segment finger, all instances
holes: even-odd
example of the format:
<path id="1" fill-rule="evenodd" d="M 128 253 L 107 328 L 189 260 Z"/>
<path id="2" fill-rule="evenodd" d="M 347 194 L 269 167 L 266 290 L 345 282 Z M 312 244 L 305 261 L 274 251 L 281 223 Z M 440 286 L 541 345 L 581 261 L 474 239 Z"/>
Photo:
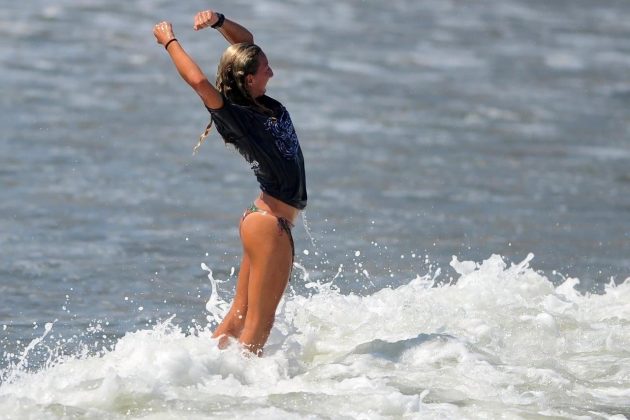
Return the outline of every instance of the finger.
<path id="1" fill-rule="evenodd" d="M 197 14 L 197 16 L 195 17 L 195 21 L 194 28 L 197 30 L 202 29 L 203 27 L 203 16 L 201 12 Z"/>
<path id="2" fill-rule="evenodd" d="M 207 19 L 206 12 L 201 12 L 199 18 L 199 19 L 196 25 L 198 29 L 202 29 L 208 26 L 207 23 Z"/>

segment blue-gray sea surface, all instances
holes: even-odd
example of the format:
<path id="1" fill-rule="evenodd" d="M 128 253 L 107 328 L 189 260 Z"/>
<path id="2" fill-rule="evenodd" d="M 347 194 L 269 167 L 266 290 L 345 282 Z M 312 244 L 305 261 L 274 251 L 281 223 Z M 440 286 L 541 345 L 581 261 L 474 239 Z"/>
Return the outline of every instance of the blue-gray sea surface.
<path id="1" fill-rule="evenodd" d="M 376 417 L 393 415 L 471 416 L 466 407 L 481 407 L 489 417 L 501 413 L 571 416 L 588 412 L 629 415 L 630 409 L 613 398 L 628 390 L 627 367 L 611 375 L 623 392 L 606 392 L 585 378 L 582 386 L 592 398 L 562 399 L 553 390 L 532 390 L 538 381 L 568 385 L 539 371 L 487 388 L 463 387 L 468 352 L 486 355 L 492 366 L 514 363 L 518 350 L 494 351 L 479 344 L 485 337 L 471 317 L 490 323 L 493 315 L 528 322 L 528 315 L 560 342 L 568 330 L 584 339 L 606 319 L 618 319 L 598 351 L 576 338 L 574 344 L 615 364 L 627 365 L 629 306 L 612 298 L 630 275 L 630 2 L 613 0 L 502 0 L 282 1 L 278 0 L 195 2 L 97 0 L 6 2 L 0 10 L 0 364 L 0 407 L 17 417 L 28 415 L 101 417 L 186 412 L 242 415 L 234 401 L 254 406 L 257 416 L 334 415 L 317 409 L 318 402 L 346 407 L 341 389 L 333 402 L 312 387 L 312 400 L 279 398 L 285 390 L 309 388 L 290 381 L 306 372 L 325 389 L 323 363 L 351 351 L 353 359 L 340 362 L 372 377 L 378 374 L 356 361 L 366 355 L 387 353 L 388 361 L 404 371 L 411 359 L 429 363 L 424 385 L 416 388 L 404 380 L 376 386 L 373 407 L 357 396 L 346 400 Z M 91 358 L 105 344 L 105 357 L 123 354 L 110 349 L 128 332 L 152 330 L 157 322 L 176 314 L 171 324 L 185 329 L 205 323 L 211 283 L 201 263 L 211 268 L 225 303 L 231 298 L 241 253 L 237 225 L 242 211 L 257 196 L 258 186 L 246 162 L 213 131 L 194 158 L 191 151 L 210 116 L 192 90 L 180 79 L 163 48 L 156 44 L 151 27 L 162 19 L 172 20 L 176 36 L 212 80 L 226 42 L 215 30 L 192 31 L 194 12 L 213 7 L 248 27 L 267 54 L 275 74 L 266 92 L 290 110 L 306 160 L 309 206 L 294 230 L 298 258 L 286 305 L 319 305 L 313 284 L 333 282 L 332 308 L 317 315 L 332 317 L 323 330 L 335 330 L 328 347 L 314 349 L 300 341 L 299 352 L 311 354 L 275 379 L 288 385 L 265 399 L 220 396 L 215 406 L 195 406 L 180 393 L 167 409 L 133 397 L 129 407 L 100 396 L 86 406 L 54 397 L 28 402 L 18 399 L 33 392 L 24 372 L 37 372 L 52 381 L 62 374 L 46 373 L 41 364 L 55 365 L 62 355 Z M 344 317 L 335 312 L 352 312 L 356 305 L 341 298 L 374 299 L 367 307 L 397 304 L 379 296 L 389 289 L 408 288 L 427 275 L 447 301 L 470 314 L 422 313 L 423 324 L 408 325 L 405 316 L 377 324 L 341 351 Z M 470 309 L 494 297 L 503 280 L 539 281 L 551 288 L 522 299 L 545 298 L 544 311 L 527 315 L 523 305 Z M 269 359 L 295 360 L 289 342 L 313 320 L 288 309 L 276 333 L 278 346 Z M 444 371 L 426 346 L 440 344 L 445 354 L 460 354 L 452 382 L 431 388 Z M 567 315 L 549 302 L 557 295 L 581 309 L 613 312 L 581 327 L 567 327 L 585 320 L 580 314 Z M 392 386 L 418 398 L 390 403 L 404 409 L 399 412 L 376 398 Z M 546 349 L 552 362 L 527 367 L 553 370 L 567 354 Z M 248 392 L 261 393 L 269 384 L 247 376 Z M 507 337 L 517 336 L 524 326 L 501 325 Z M 485 280 L 470 287 L 471 266 Z M 480 293 L 462 296 L 458 281 Z M 414 307 L 436 301 L 422 292 Z M 568 299 L 567 282 L 581 293 Z M 151 340 L 124 337 L 141 347 Z M 510 265 L 526 261 L 519 272 L 509 272 Z M 457 328 L 477 330 L 473 340 Z M 335 413 L 352 417 L 359 413 L 340 409 Z M 121 379 L 131 394 L 140 390 Z M 523 342 L 505 339 L 514 350 Z M 500 394 L 516 385 L 515 395 Z M 519 286 L 504 286 L 520 296 Z M 463 323 L 448 327 L 459 315 Z M 491 255 L 502 255 L 503 266 Z"/>

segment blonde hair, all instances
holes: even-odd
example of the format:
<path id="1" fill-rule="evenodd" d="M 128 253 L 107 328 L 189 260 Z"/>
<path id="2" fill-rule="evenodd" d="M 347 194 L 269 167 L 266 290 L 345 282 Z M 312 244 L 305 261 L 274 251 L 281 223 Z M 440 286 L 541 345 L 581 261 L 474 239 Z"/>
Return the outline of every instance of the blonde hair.
<path id="1" fill-rule="evenodd" d="M 244 106 L 251 106 L 263 113 L 272 117 L 273 112 L 259 103 L 246 89 L 247 84 L 246 79 L 248 75 L 255 74 L 259 66 L 259 59 L 263 49 L 252 43 L 237 43 L 229 46 L 223 53 L 218 66 L 215 85 L 218 91 L 224 95 L 230 102 Z M 212 118 L 204 131 L 199 138 L 197 145 L 193 149 L 193 154 L 195 154 L 211 130 L 212 124 Z"/>

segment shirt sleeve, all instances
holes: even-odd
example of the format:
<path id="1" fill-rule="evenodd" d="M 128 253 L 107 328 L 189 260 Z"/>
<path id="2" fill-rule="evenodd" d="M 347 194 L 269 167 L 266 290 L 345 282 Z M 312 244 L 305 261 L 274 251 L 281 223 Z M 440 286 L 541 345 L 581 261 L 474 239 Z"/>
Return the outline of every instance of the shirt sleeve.
<path id="1" fill-rule="evenodd" d="M 251 111 L 245 107 L 233 104 L 223 95 L 223 106 L 218 109 L 207 108 L 215 125 L 217 130 L 226 143 L 234 145 L 239 152 L 250 162 L 253 160 L 250 131 L 253 125 Z"/>

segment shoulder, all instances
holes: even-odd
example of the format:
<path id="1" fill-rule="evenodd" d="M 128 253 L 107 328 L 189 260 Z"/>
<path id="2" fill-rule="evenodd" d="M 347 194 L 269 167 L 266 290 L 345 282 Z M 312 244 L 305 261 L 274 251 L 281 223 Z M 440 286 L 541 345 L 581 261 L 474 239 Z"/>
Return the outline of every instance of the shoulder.
<path id="1" fill-rule="evenodd" d="M 247 110 L 248 107 L 236 104 L 229 99 L 223 93 L 221 94 L 223 102 L 222 106 L 218 108 L 211 108 L 206 105 L 206 109 L 212 114 L 219 114 L 226 111 L 239 110 Z"/>
<path id="2" fill-rule="evenodd" d="M 223 106 L 217 109 L 213 109 L 206 106 L 207 109 L 215 121 L 221 121 L 229 125 L 237 123 L 246 123 L 255 118 L 254 111 L 251 107 L 237 104 L 231 101 L 225 96 L 223 96 Z"/>

